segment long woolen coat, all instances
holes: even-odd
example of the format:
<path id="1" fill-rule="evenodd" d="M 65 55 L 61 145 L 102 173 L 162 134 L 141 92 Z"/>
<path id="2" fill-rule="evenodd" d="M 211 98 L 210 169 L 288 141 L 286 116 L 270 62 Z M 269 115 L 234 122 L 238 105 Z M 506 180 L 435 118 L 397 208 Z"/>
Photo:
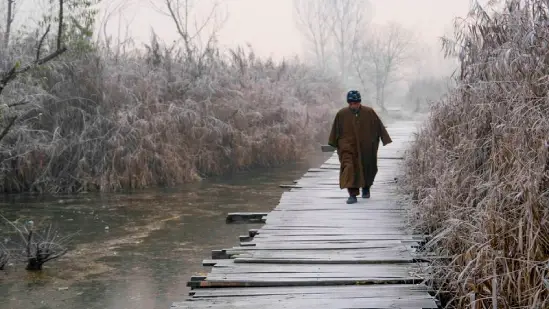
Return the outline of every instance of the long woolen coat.
<path id="1" fill-rule="evenodd" d="M 328 144 L 336 148 L 341 166 L 339 181 L 341 189 L 348 188 L 359 188 L 370 187 L 373 183 L 378 170 L 377 165 L 377 155 L 380 139 L 384 146 L 392 142 L 392 141 L 381 120 L 373 109 L 362 105 L 356 112 L 348 107 L 343 108 L 336 114 L 331 131 Z"/>

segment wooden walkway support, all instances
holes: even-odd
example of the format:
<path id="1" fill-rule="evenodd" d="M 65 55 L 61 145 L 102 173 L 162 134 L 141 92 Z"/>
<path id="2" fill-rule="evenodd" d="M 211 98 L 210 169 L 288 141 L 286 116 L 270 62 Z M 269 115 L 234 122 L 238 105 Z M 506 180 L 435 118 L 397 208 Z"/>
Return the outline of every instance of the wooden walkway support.
<path id="1" fill-rule="evenodd" d="M 188 284 L 192 288 L 189 299 L 173 304 L 171 308 L 316 308 L 383 308 L 428 309 L 438 308 L 436 300 L 429 293 L 423 282 L 424 262 L 416 250 L 423 237 L 411 234 L 406 228 L 406 206 L 399 203 L 395 189 L 400 161 L 393 158 L 401 158 L 415 128 L 414 122 L 402 122 L 388 128 L 394 142 L 386 147 L 379 147 L 379 171 L 370 199 L 360 199 L 357 204 L 349 205 L 345 203 L 348 192 L 339 189 L 338 182 L 339 164 L 336 153 L 318 169 L 312 169 L 284 193 L 277 207 L 268 214 L 237 213 L 228 215 L 227 222 L 264 221 L 264 226 L 257 230 L 250 230 L 249 235 L 240 236 L 240 246 L 212 252 L 212 259 L 203 261 L 204 266 L 212 266 L 211 272 L 204 276 L 192 277 Z"/>

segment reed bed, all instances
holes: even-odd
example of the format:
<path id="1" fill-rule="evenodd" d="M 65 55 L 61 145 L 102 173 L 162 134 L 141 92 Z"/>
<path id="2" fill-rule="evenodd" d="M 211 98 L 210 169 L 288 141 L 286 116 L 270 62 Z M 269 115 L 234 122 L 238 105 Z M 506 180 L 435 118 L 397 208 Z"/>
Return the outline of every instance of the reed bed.
<path id="1" fill-rule="evenodd" d="M 548 153 L 549 127 L 549 33 L 548 2 L 539 0 L 523 1 L 494 1 L 499 7 L 493 12 L 488 13 L 493 6 L 482 7 L 476 4 L 469 16 L 456 24 L 456 41 L 444 40 L 446 51 L 458 53 L 461 66 L 456 89 L 434 105 L 427 121 L 420 130 L 405 162 L 406 172 L 404 187 L 412 195 L 415 202 L 411 215 L 417 229 L 433 236 L 426 249 L 436 255 L 451 257 L 433 261 L 433 286 L 439 290 L 448 307 L 465 308 L 549 308 L 549 198 L 549 157 Z"/>
<path id="2" fill-rule="evenodd" d="M 29 73 L 20 76 L 3 91 L 0 112 L 5 126 L 13 114 L 19 115 L 18 121 L 0 145 L 0 192 L 51 192 L 112 191 L 159 186 L 172 186 L 218 174 L 261 166 L 271 166 L 305 158 L 311 148 L 326 139 L 335 104 L 343 95 L 343 90 L 336 81 L 295 60 L 276 62 L 257 58 L 253 52 L 238 49 L 225 53 L 213 48 L 198 56 L 189 57 L 179 50 L 162 46 L 153 39 L 146 52 L 134 52 L 121 55 L 93 46 L 86 51 L 70 52 Z M 0 70 L 7 70 L 14 62 L 33 58 L 33 45 L 21 38 L 0 56 Z"/>

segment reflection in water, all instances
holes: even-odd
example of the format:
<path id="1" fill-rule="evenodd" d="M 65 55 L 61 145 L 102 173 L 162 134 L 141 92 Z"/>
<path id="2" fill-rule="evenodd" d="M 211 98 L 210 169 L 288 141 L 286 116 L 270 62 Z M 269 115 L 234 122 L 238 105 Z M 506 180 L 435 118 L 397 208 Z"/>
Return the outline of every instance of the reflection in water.
<path id="1" fill-rule="evenodd" d="M 240 211 L 269 211 L 277 204 L 283 191 L 278 185 L 300 178 L 309 166 L 317 166 L 328 158 L 320 153 L 310 161 L 272 169 L 265 169 L 212 179 L 178 189 L 160 189 L 121 194 L 84 194 L 76 196 L 50 197 L 9 196 L 0 201 L 2 214 L 12 220 L 19 218 L 32 219 L 35 223 L 54 222 L 64 235 L 74 233 L 70 252 L 61 259 L 46 264 L 44 272 L 37 274 L 27 273 L 21 263 L 0 273 L 0 308 L 128 308 L 167 309 L 173 301 L 183 301 L 189 293 L 186 283 L 193 274 L 206 273 L 209 269 L 201 266 L 202 260 L 211 258 L 211 250 L 237 246 L 239 235 L 246 234 L 248 229 L 259 225 L 225 225 L 225 213 Z"/>

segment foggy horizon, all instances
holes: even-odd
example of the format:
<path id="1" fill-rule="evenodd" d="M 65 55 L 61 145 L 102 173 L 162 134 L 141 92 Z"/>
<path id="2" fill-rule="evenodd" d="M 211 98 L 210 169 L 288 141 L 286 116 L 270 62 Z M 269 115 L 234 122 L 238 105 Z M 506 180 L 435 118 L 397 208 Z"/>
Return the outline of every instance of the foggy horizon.
<path id="1" fill-rule="evenodd" d="M 302 60 L 306 59 L 304 43 L 294 17 L 295 11 L 293 0 L 220 0 L 228 18 L 218 33 L 218 46 L 225 49 L 250 46 L 257 55 L 264 58 L 271 57 L 276 60 L 298 56 Z M 465 16 L 469 7 L 469 0 L 417 0 L 412 2 L 405 0 L 370 0 L 370 10 L 365 13 L 369 16 L 368 24 L 383 25 L 394 21 L 417 36 L 417 46 L 422 49 L 429 49 L 431 54 L 425 55 L 425 59 L 429 59 L 431 68 L 441 74 L 447 73 L 447 69 L 439 68 L 437 61 L 444 61 L 441 50 L 440 37 L 452 32 L 454 19 Z M 152 28 L 161 41 L 168 44 L 180 38 L 170 17 L 159 12 L 158 8 L 162 8 L 163 0 L 115 0 L 108 2 L 101 2 L 96 35 L 103 35 L 100 23 L 106 20 L 105 14 L 119 9 L 108 17 L 107 34 L 115 38 L 120 34 L 123 38 L 128 28 L 128 37 L 134 41 L 134 46 L 140 49 L 150 41 Z M 19 4 L 15 25 L 21 25 L 24 16 L 34 16 L 40 7 L 47 7 L 44 3 L 36 6 L 29 1 L 24 1 Z M 215 0 L 203 0 L 196 9 L 198 20 L 207 15 Z"/>

